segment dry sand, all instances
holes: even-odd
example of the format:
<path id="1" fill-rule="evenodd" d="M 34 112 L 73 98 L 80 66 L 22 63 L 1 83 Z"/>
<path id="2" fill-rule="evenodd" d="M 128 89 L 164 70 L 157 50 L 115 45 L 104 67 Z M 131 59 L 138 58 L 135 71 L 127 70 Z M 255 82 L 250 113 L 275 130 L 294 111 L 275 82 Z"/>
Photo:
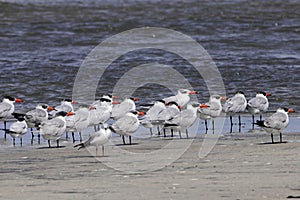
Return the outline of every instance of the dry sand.
<path id="1" fill-rule="evenodd" d="M 270 141 L 270 136 L 266 134 L 234 134 L 222 136 L 209 154 L 201 160 L 198 156 L 199 150 L 203 140 L 203 135 L 197 137 L 189 147 L 181 157 L 163 168 L 149 172 L 130 173 L 115 170 L 100 161 L 122 162 L 133 170 L 138 172 L 139 167 L 152 162 L 145 156 L 144 163 L 129 159 L 123 160 L 121 155 L 116 155 L 113 149 L 120 148 L 134 152 L 150 152 L 154 149 L 158 149 L 171 141 L 170 139 L 153 138 L 149 139 L 134 139 L 139 145 L 126 146 L 106 145 L 106 156 L 96 159 L 86 150 L 75 150 L 72 143 L 64 143 L 64 148 L 44 148 L 46 144 L 21 147 L 4 146 L 0 151 L 1 168 L 0 172 L 0 199 L 35 199 L 39 200 L 48 198 L 80 200 L 85 199 L 231 199 L 285 199 L 300 196 L 300 153 L 299 135 L 291 133 L 283 135 L 287 143 L 277 144 L 263 143 Z M 155 158 L 156 163 L 163 162 L 169 156 L 162 153 Z M 175 146 L 167 148 L 171 151 L 176 152 Z M 184 139 L 172 139 L 184 143 Z M 114 138 L 117 142 L 121 142 L 120 138 Z"/>

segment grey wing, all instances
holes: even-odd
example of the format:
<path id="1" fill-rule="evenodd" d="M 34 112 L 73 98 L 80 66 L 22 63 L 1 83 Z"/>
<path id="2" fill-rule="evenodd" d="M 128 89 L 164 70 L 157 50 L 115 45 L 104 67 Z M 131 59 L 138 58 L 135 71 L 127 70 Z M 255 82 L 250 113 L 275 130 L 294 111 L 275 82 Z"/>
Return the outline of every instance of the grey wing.
<path id="1" fill-rule="evenodd" d="M 44 111 L 37 109 L 27 112 L 25 117 L 27 121 L 32 122 L 40 121 L 46 117 L 46 113 Z"/>
<path id="2" fill-rule="evenodd" d="M 231 108 L 229 110 L 233 112 L 240 112 L 245 110 L 246 100 L 244 98 L 240 97 L 234 97 L 234 99 L 233 97 L 231 101 L 232 105 Z"/>
<path id="3" fill-rule="evenodd" d="M 9 104 L 7 103 L 0 103 L 0 117 L 6 117 L 7 115 L 7 111 L 8 113 L 11 109 L 13 107 Z"/>
<path id="4" fill-rule="evenodd" d="M 149 119 L 150 120 L 156 120 L 158 116 L 158 115 L 161 111 L 165 109 L 166 108 L 163 108 L 159 106 L 154 106 L 150 108 L 147 112 L 145 118 Z"/>
<path id="5" fill-rule="evenodd" d="M 228 98 L 230 99 L 227 99 L 223 107 L 224 111 L 226 112 L 230 111 L 229 110 L 233 105 L 232 98 Z"/>
<path id="6" fill-rule="evenodd" d="M 112 116 L 113 118 L 117 117 L 117 118 L 123 115 L 132 110 L 135 110 L 132 108 L 132 104 L 126 101 L 124 102 L 123 102 L 120 104 L 113 107 L 112 112 Z"/>
<path id="7" fill-rule="evenodd" d="M 274 113 L 274 114 L 267 118 L 264 123 L 265 123 L 266 126 L 269 127 L 276 129 L 280 129 L 283 128 L 284 125 L 282 125 L 286 122 L 287 118 L 285 114 L 281 113 Z"/>
<path id="8" fill-rule="evenodd" d="M 116 121 L 115 126 L 117 127 L 124 132 L 129 133 L 136 131 L 139 125 L 139 122 L 137 118 L 130 116 L 125 116 Z"/>
<path id="9" fill-rule="evenodd" d="M 173 96 L 169 97 L 162 99 L 167 102 L 170 102 L 175 101 L 173 102 L 178 102 L 178 98 L 176 96 Z"/>
<path id="10" fill-rule="evenodd" d="M 59 130 L 65 126 L 65 124 L 62 120 L 54 118 L 54 119 L 46 121 L 45 120 L 42 124 L 41 130 L 41 134 L 50 134 L 55 135 L 58 131 Z"/>
<path id="11" fill-rule="evenodd" d="M 184 117 L 185 113 L 184 110 L 183 112 L 179 113 L 171 118 L 165 123 L 169 124 L 168 123 L 179 125 L 180 125 L 181 122 L 183 117 Z"/>
<path id="12" fill-rule="evenodd" d="M 267 101 L 267 100 L 261 97 L 257 97 L 250 99 L 248 103 L 249 106 L 253 108 L 256 108 L 260 110 L 263 110 L 268 102 Z"/>
<path id="13" fill-rule="evenodd" d="M 72 108 L 68 105 L 63 104 L 61 105 L 60 105 L 54 108 L 58 111 L 60 111 L 71 112 L 72 110 Z"/>
<path id="14" fill-rule="evenodd" d="M 26 124 L 18 122 L 16 122 L 12 124 L 9 130 L 16 133 L 23 133 L 24 129 L 27 129 Z"/>

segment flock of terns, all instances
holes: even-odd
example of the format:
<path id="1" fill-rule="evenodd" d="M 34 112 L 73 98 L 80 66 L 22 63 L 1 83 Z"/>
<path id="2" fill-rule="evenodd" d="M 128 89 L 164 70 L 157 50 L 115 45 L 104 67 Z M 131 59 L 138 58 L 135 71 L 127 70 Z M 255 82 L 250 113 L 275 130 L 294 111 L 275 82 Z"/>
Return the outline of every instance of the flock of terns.
<path id="1" fill-rule="evenodd" d="M 288 112 L 294 112 L 294 109 L 278 108 L 276 112 L 264 120 L 262 118 L 262 114 L 268 110 L 269 104 L 268 99 L 269 93 L 261 92 L 257 92 L 255 97 L 247 101 L 243 92 L 239 91 L 233 96 L 230 99 L 220 95 L 212 95 L 207 103 L 200 103 L 191 101 L 190 95 L 198 94 L 196 91 L 185 89 L 179 89 L 176 95 L 162 99 L 150 104 L 142 105 L 147 107 L 147 112 L 141 112 L 137 111 L 135 102 L 138 98 L 127 98 L 122 101 L 116 101 L 117 97 L 110 94 L 104 95 L 90 106 L 77 106 L 76 111 L 72 105 L 78 102 L 70 99 L 64 99 L 59 106 L 53 107 L 46 104 L 38 104 L 36 108 L 25 113 L 21 113 L 15 112 L 14 103 L 22 102 L 22 100 L 15 97 L 5 96 L 0 104 L 0 119 L 4 121 L 4 127 L 3 129 L 6 140 L 6 134 L 12 135 L 13 143 L 15 147 L 15 138 L 19 138 L 22 146 L 22 136 L 31 130 L 32 138 L 31 143 L 37 133 L 39 143 L 41 135 L 48 142 L 48 146 L 51 147 L 51 140 L 56 142 L 59 148 L 59 141 L 65 133 L 68 140 L 68 133 L 72 133 L 73 143 L 75 142 L 74 132 L 78 132 L 80 139 L 80 143 L 74 146 L 79 149 L 91 146 L 96 146 L 96 156 L 98 156 L 98 146 L 102 145 L 102 155 L 104 155 L 104 144 L 108 142 L 113 132 L 122 136 L 123 144 L 126 144 L 125 139 L 127 135 L 129 139 L 129 144 L 131 144 L 131 135 L 136 132 L 140 125 L 150 129 L 151 136 L 153 133 L 153 128 L 157 128 L 157 134 L 166 136 L 166 129 L 170 129 L 171 137 L 176 130 L 180 136 L 184 132 L 188 138 L 188 128 L 192 126 L 198 117 L 205 121 L 206 131 L 208 130 L 207 123 L 208 119 L 212 120 L 212 129 L 214 129 L 214 119 L 221 115 L 222 111 L 230 115 L 231 126 L 233 125 L 232 116 L 238 113 L 239 125 L 241 125 L 241 118 L 239 114 L 248 110 L 252 115 L 253 123 L 263 128 L 271 135 L 272 143 L 274 143 L 273 134 L 279 133 L 280 137 L 280 142 L 282 142 L 282 132 L 289 122 Z M 83 142 L 81 132 L 91 126 L 95 127 L 93 133 L 89 135 L 88 139 Z M 18 120 L 13 123 L 7 128 L 7 120 L 12 116 Z M 260 120 L 254 121 L 254 115 L 260 114 Z M 113 119 L 112 123 L 108 124 L 109 119 Z"/>

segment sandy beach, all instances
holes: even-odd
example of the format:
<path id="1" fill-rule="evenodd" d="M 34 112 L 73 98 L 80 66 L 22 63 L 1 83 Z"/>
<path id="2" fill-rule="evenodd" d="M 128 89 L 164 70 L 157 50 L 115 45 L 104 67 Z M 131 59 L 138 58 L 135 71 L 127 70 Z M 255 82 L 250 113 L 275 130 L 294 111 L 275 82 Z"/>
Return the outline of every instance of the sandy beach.
<path id="1" fill-rule="evenodd" d="M 199 158 L 198 154 L 203 141 L 204 135 L 198 135 L 195 139 L 161 138 L 155 137 L 148 139 L 135 139 L 136 144 L 129 146 L 116 145 L 110 144 L 106 145 L 106 156 L 97 159 L 87 150 L 78 150 L 74 148 L 72 143 L 64 142 L 62 148 L 45 148 L 45 145 L 37 145 L 21 147 L 4 146 L 0 151 L 1 170 L 0 199 L 43 199 L 48 198 L 65 199 L 186 199 L 273 199 L 300 198 L 300 182 L 299 135 L 295 133 L 284 134 L 284 140 L 288 143 L 276 144 L 269 144 L 270 138 L 267 134 L 236 133 L 221 136 L 212 150 L 205 158 Z M 147 157 L 147 153 L 170 143 L 170 141 L 177 141 L 182 144 L 186 141 L 192 141 L 182 156 L 168 165 L 154 171 L 139 172 L 139 167 L 146 165 L 136 162 L 134 158 L 122 161 L 122 156 L 116 154 L 112 149 L 116 148 L 135 153 L 146 153 L 143 161 L 151 163 Z M 120 162 L 131 167 L 132 171 L 138 173 L 130 173 L 123 170 L 117 170 L 107 165 L 108 161 L 115 162 Z M 154 161 L 163 162 L 167 155 L 159 154 Z M 170 146 L 168 152 L 176 152 L 175 148 Z M 120 137 L 112 138 L 120 143 Z M 96 151 L 92 147 L 91 152 Z"/>

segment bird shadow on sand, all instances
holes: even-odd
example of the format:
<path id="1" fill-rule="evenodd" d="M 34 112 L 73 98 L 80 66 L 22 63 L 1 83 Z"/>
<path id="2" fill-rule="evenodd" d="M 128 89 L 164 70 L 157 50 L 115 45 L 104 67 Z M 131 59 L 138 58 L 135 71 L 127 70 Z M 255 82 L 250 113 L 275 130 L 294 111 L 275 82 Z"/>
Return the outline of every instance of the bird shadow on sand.
<path id="1" fill-rule="evenodd" d="M 133 143 L 129 144 L 115 144 L 115 146 L 134 146 L 140 144 L 138 143 Z"/>
<path id="2" fill-rule="evenodd" d="M 275 143 L 269 142 L 259 143 L 256 145 L 268 145 L 281 144 L 285 144 L 289 142 L 285 141 L 282 141 L 284 142 L 273 142 Z"/>
<path id="3" fill-rule="evenodd" d="M 64 158 L 96 158 L 94 159 L 101 158 L 106 158 L 111 157 L 106 155 L 104 156 L 100 155 L 102 156 L 97 156 L 97 157 L 94 155 L 78 155 L 76 156 L 67 156 Z"/>
<path id="4" fill-rule="evenodd" d="M 58 146 L 60 147 L 55 146 L 51 147 L 53 146 L 49 147 L 39 147 L 36 149 L 59 149 L 67 147 L 65 146 Z"/>

